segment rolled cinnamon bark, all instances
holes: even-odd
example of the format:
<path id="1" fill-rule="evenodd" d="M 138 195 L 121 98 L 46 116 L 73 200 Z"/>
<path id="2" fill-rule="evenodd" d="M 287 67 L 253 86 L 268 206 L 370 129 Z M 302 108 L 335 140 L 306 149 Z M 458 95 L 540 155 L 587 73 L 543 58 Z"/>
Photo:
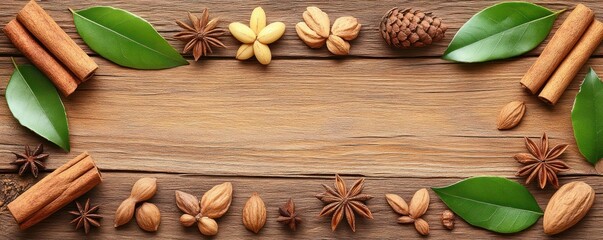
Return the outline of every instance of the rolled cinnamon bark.
<path id="1" fill-rule="evenodd" d="M 30 188 L 18 197 L 8 205 L 8 209 L 22 230 L 32 226 L 46 218 L 69 203 L 73 201 L 97 185 L 102 181 L 100 172 L 93 160 L 86 151 L 57 169 Z"/>
<path id="2" fill-rule="evenodd" d="M 538 92 L 578 41 L 585 31 L 590 25 L 594 18 L 594 14 L 592 10 L 582 4 L 578 4 L 559 28 L 546 46 L 541 54 L 523 77 L 520 83 L 534 95 Z"/>
<path id="3" fill-rule="evenodd" d="M 558 100 L 582 67 L 588 60 L 589 58 L 603 40 L 603 23 L 595 19 L 579 41 L 552 76 L 541 92 L 539 96 L 540 99 L 552 105 L 556 104 Z"/>
<path id="4" fill-rule="evenodd" d="M 44 49 L 16 19 L 12 19 L 3 29 L 4 33 L 17 49 L 23 53 L 26 58 L 27 58 L 50 79 L 65 98 L 75 91 L 78 86 L 79 81 L 52 56 Z"/>
<path id="5" fill-rule="evenodd" d="M 82 82 L 86 80 L 94 74 L 98 66 L 59 26 L 34 0 L 31 0 L 17 15 L 17 19 L 27 29 L 61 62 Z"/>

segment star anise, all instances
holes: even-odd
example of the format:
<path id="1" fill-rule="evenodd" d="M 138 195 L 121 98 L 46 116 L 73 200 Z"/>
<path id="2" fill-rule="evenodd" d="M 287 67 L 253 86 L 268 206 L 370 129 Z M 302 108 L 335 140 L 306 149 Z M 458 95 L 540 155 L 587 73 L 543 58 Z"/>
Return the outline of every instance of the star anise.
<path id="1" fill-rule="evenodd" d="M 189 12 L 188 16 L 192 24 L 192 26 L 178 20 L 176 22 L 183 30 L 175 35 L 174 38 L 187 43 L 184 47 L 183 53 L 186 53 L 192 50 L 196 62 L 201 56 L 205 56 L 209 53 L 213 53 L 211 47 L 226 47 L 219 39 L 225 32 L 225 30 L 216 27 L 219 20 L 216 18 L 209 20 L 209 12 L 207 8 L 202 9 L 201 18 L 198 18 Z"/>
<path id="2" fill-rule="evenodd" d="M 349 191 L 348 191 L 344 180 L 338 175 L 336 175 L 335 188 L 334 189 L 324 184 L 321 185 L 325 188 L 326 192 L 316 195 L 317 198 L 327 205 L 322 210 L 318 215 L 321 216 L 332 214 L 331 227 L 333 231 L 335 230 L 345 214 L 345 216 L 349 225 L 354 233 L 356 228 L 355 221 L 355 213 L 365 218 L 373 219 L 370 209 L 363 203 L 373 198 L 372 196 L 365 194 L 361 194 L 364 187 L 364 178 L 361 178 L 355 182 Z"/>
<path id="3" fill-rule="evenodd" d="M 79 202 L 75 202 L 79 211 L 69 211 L 69 213 L 78 216 L 69 223 L 76 223 L 76 231 L 83 226 L 85 234 L 88 234 L 91 225 L 96 227 L 100 227 L 100 223 L 98 220 L 102 219 L 101 215 L 94 213 L 99 210 L 99 206 L 90 207 L 90 199 L 87 200 L 83 208 Z"/>
<path id="4" fill-rule="evenodd" d="M 557 158 L 568 148 L 568 144 L 561 144 L 556 146 L 549 150 L 549 142 L 547 134 L 545 132 L 540 140 L 540 144 L 537 144 L 529 138 L 525 137 L 525 143 L 529 153 L 523 153 L 517 154 L 513 157 L 519 162 L 525 165 L 515 174 L 522 177 L 527 176 L 526 184 L 528 184 L 537 177 L 538 179 L 540 188 L 544 189 L 548 181 L 556 188 L 559 188 L 557 173 L 560 172 L 569 170 L 570 168 L 566 163 L 558 159 Z"/>
<path id="5" fill-rule="evenodd" d="M 295 231 L 297 226 L 301 221 L 301 219 L 297 214 L 295 209 L 295 205 L 292 199 L 291 198 L 281 207 L 279 207 L 279 212 L 280 216 L 277 219 L 278 222 L 288 225 L 291 230 Z"/>
<path id="6" fill-rule="evenodd" d="M 10 164 L 16 165 L 20 165 L 19 171 L 18 173 L 20 176 L 29 168 L 36 179 L 38 176 L 39 168 L 44 169 L 45 167 L 42 161 L 48 158 L 49 154 L 43 154 L 43 145 L 39 144 L 37 148 L 33 152 L 28 145 L 25 146 L 25 150 L 24 154 L 12 152 L 18 158 Z"/>

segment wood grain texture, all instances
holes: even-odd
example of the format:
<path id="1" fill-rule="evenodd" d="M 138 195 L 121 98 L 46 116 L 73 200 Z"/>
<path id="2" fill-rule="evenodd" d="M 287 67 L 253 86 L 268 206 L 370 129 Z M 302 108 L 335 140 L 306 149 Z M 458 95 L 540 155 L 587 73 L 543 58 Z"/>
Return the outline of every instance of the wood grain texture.
<path id="1" fill-rule="evenodd" d="M 90 151 L 103 172 L 104 182 L 88 195 L 102 205 L 103 227 L 92 232 L 91 237 L 101 239 L 137 239 L 149 237 L 160 239 L 187 239 L 201 237 L 197 229 L 181 227 L 176 219 L 181 215 L 174 203 L 174 190 L 184 190 L 199 196 L 213 185 L 232 180 L 236 195 L 231 210 L 218 222 L 221 229 L 218 239 L 246 239 L 254 237 L 242 225 L 240 215 L 243 204 L 253 191 L 259 191 L 269 209 L 268 223 L 257 237 L 270 239 L 297 238 L 303 239 L 334 238 L 394 239 L 419 237 L 411 226 L 398 225 L 383 196 L 389 192 L 401 194 L 407 201 L 418 188 L 448 185 L 464 178 L 479 175 L 494 175 L 513 178 L 520 165 L 511 156 L 525 150 L 523 136 L 540 137 L 546 130 L 553 144 L 567 143 L 571 146 L 562 157 L 573 168 L 560 177 L 561 184 L 576 180 L 586 181 L 602 193 L 603 179 L 579 154 L 571 127 L 570 110 L 580 82 L 574 81 L 555 107 L 550 107 L 522 89 L 518 82 L 545 45 L 521 57 L 482 64 L 456 64 L 438 59 L 455 32 L 473 14 L 497 1 L 410 1 L 403 6 L 427 6 L 451 26 L 446 39 L 435 46 L 419 50 L 399 51 L 389 49 L 378 34 L 378 23 L 383 13 L 401 2 L 391 1 L 217 1 L 208 3 L 193 1 L 102 1 L 98 3 L 64 0 L 40 2 L 77 43 L 84 46 L 75 29 L 67 7 L 80 9 L 95 5 L 110 5 L 128 10 L 149 20 L 165 38 L 179 31 L 173 20 L 184 18 L 186 9 L 197 13 L 205 6 L 226 22 L 247 20 L 253 8 L 260 5 L 266 10 L 269 21 L 284 21 L 288 27 L 284 38 L 271 46 L 276 59 L 265 68 L 254 60 L 239 62 L 232 57 L 238 44 L 229 37 L 225 37 L 229 49 L 219 50 L 210 59 L 179 68 L 157 71 L 140 71 L 119 67 L 99 57 L 93 57 L 100 66 L 96 76 L 80 86 L 72 96 L 64 100 L 69 119 L 72 153 L 66 153 L 44 141 L 49 154 L 47 173 L 84 151 Z M 4 92 L 13 69 L 9 56 L 16 56 L 16 62 L 27 63 L 4 36 L 0 35 L 0 157 L 0 209 L 35 180 L 17 177 L 11 151 L 21 151 L 23 144 L 35 145 L 43 140 L 18 124 L 7 108 Z M 361 175 L 367 177 L 366 193 L 376 196 L 369 204 L 377 219 L 371 221 L 359 221 L 355 235 L 343 223 L 334 234 L 330 231 L 328 218 L 316 218 L 323 204 L 312 196 L 321 191 L 320 183 L 332 184 L 335 173 L 344 174 L 349 182 Z M 307 5 L 318 5 L 333 18 L 346 15 L 358 17 L 364 26 L 360 37 L 352 43 L 352 57 L 332 57 L 326 49 L 310 50 L 297 37 L 293 28 Z M 127 196 L 134 181 L 143 176 L 159 177 L 159 191 L 152 201 L 158 205 L 164 217 L 158 234 L 147 234 L 138 229 L 134 221 L 120 229 L 112 229 L 113 214 L 119 203 Z M 48 237 L 70 239 L 83 237 L 69 225 L 70 217 L 63 210 L 26 232 L 20 232 L 8 213 L 4 210 L 0 215 L 0 239 L 27 239 Z M 509 237 L 471 227 L 458 218 L 454 232 L 445 231 L 438 220 L 444 206 L 431 190 L 432 205 L 426 216 L 435 239 L 502 238 Z M 496 131 L 496 118 L 501 107 L 513 100 L 526 101 L 527 109 L 523 122 L 511 131 Z M 299 232 L 292 234 L 275 222 L 277 210 L 290 197 L 294 198 L 305 220 Z M 580 224 L 560 237 L 565 238 L 588 238 L 599 232 L 598 222 L 603 218 L 603 200 L 597 196 L 594 208 Z M 0 11 L 0 26 L 12 19 L 26 1 L 10 1 Z M 576 78 L 583 79 L 588 65 L 603 73 L 603 47 L 599 47 Z M 540 221 L 533 227 L 511 238 L 545 238 Z M 532 185 L 528 186 L 543 209 L 554 190 L 538 190 Z M 554 9 L 570 8 L 575 4 L 564 1 L 539 1 L 542 5 Z M 583 2 L 598 13 L 603 13 L 603 4 L 591 0 Z M 182 43 L 169 40 L 177 49 Z"/>

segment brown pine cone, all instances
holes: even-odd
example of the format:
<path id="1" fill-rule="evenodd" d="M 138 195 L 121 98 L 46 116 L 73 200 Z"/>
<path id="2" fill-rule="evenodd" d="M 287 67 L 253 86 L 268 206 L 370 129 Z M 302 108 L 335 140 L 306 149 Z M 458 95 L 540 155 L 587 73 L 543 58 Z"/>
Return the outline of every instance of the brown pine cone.
<path id="1" fill-rule="evenodd" d="M 434 16 L 430 13 L 424 13 L 419 10 L 408 9 L 400 10 L 396 7 L 394 7 L 383 16 L 380 26 L 381 35 L 390 46 L 398 48 L 404 48 L 423 47 L 431 44 L 444 38 L 445 32 L 447 30 L 447 26 L 441 22 L 440 18 Z"/>

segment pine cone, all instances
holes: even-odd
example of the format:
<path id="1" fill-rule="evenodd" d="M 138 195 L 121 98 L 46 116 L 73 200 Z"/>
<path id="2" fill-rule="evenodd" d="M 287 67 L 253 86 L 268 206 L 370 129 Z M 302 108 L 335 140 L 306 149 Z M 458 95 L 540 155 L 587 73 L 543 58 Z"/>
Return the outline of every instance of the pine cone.
<path id="1" fill-rule="evenodd" d="M 381 35 L 390 46 L 398 48 L 404 48 L 423 47 L 431 44 L 444 38 L 445 32 L 447 30 L 447 26 L 441 22 L 440 18 L 434 16 L 430 13 L 424 13 L 419 10 L 408 9 L 400 10 L 396 7 L 388 11 L 383 17 L 380 26 Z"/>

